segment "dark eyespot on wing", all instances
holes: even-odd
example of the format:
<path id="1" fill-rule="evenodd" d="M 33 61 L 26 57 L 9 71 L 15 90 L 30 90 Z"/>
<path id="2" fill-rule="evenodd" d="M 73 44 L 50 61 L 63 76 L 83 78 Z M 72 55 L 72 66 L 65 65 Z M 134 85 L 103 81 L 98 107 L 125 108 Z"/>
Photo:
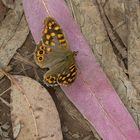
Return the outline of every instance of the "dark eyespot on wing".
<path id="1" fill-rule="evenodd" d="M 46 68 L 47 67 L 46 63 L 48 58 L 48 54 L 52 52 L 53 51 L 53 47 L 52 49 L 51 46 L 44 44 L 45 43 L 41 40 L 39 44 L 37 45 L 35 50 L 34 53 L 34 59 L 37 65 L 41 68 Z"/>
<path id="2" fill-rule="evenodd" d="M 58 85 L 57 82 L 57 76 L 55 75 L 51 75 L 47 76 L 49 75 L 44 75 L 44 83 L 48 86 L 57 86 Z"/>
<path id="3" fill-rule="evenodd" d="M 42 62 L 44 59 L 44 57 L 42 56 L 38 56 L 37 58 L 38 62 Z"/>
<path id="4" fill-rule="evenodd" d="M 37 56 L 40 56 L 45 54 L 45 50 L 38 50 L 37 52 Z"/>
<path id="5" fill-rule="evenodd" d="M 44 60 L 45 56 L 44 56 L 46 51 L 46 47 L 41 44 L 41 41 L 37 46 L 37 47 L 34 54 L 34 58 L 35 62 L 38 62 L 36 63 L 40 66 L 42 66 L 38 64 L 41 64 Z"/>

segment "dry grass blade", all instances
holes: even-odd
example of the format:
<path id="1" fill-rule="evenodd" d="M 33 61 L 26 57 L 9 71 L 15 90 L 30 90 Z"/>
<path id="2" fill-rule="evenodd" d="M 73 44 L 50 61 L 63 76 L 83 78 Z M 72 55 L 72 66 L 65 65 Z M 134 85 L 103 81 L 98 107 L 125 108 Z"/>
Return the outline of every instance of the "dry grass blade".
<path id="1" fill-rule="evenodd" d="M 22 56 L 18 53 L 14 56 L 14 59 L 18 60 L 22 62 L 35 68 L 38 67 L 36 65 L 26 58 Z"/>
<path id="2" fill-rule="evenodd" d="M 4 70 L 7 72 L 11 71 L 12 69 L 12 67 L 10 66 L 6 66 Z M 0 71 L 0 80 L 4 75 L 4 73 Z"/>

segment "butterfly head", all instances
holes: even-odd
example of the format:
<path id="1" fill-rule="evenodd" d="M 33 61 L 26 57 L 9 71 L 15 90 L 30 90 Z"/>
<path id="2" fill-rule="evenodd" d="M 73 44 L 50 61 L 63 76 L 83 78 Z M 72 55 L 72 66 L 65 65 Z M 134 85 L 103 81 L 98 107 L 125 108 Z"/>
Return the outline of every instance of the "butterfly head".
<path id="1" fill-rule="evenodd" d="M 74 56 L 77 56 L 78 52 L 79 51 L 73 51 Z"/>

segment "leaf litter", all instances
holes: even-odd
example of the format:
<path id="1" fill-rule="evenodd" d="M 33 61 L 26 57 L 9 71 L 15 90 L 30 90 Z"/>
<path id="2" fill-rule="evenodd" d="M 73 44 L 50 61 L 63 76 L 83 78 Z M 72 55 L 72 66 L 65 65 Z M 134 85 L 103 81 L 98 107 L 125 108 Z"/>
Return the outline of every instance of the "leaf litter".
<path id="1" fill-rule="evenodd" d="M 96 61 L 94 56 L 92 52 L 87 43 L 81 34 L 79 27 L 75 23 L 67 7 L 66 6 L 64 1 L 55 0 L 49 0 L 33 1 L 29 4 L 26 0 L 23 0 L 24 4 L 25 12 L 28 22 L 34 38 L 37 43 L 41 39 L 41 26 L 43 23 L 43 19 L 47 16 L 53 16 L 62 26 L 67 35 L 71 48 L 78 50 L 79 54 L 76 58 L 77 58 L 77 62 L 79 69 L 80 67 L 80 72 L 74 84 L 70 88 L 66 87 L 62 87 L 62 88 L 67 96 L 81 112 L 86 119 L 91 123 L 91 125 L 95 127 L 97 131 L 101 136 L 104 140 L 112 139 L 116 140 L 121 139 L 139 139 L 140 137 L 139 131 L 133 119 L 128 112 L 122 103 L 114 89 L 99 65 Z M 133 133 L 127 132 L 129 126 L 130 129 L 134 129 Z M 34 7 L 34 11 L 30 10 L 29 11 L 30 7 Z M 109 55 L 107 49 L 105 49 L 107 54 Z M 35 15 L 35 12 L 40 13 Z M 36 34 L 38 31 L 40 34 Z M 60 9 L 56 10 L 53 9 Z M 128 124 L 126 125 L 123 124 Z"/>
<path id="2" fill-rule="evenodd" d="M 15 68 L 14 69 L 11 73 L 12 73 L 14 70 L 15 74 L 19 72 L 20 70 L 20 73 L 18 74 L 24 75 L 26 74 L 27 76 L 30 75 L 32 77 L 34 77 L 34 75 L 32 75 L 28 74 L 31 73 L 37 71 L 36 75 L 37 74 L 38 77 L 38 73 L 40 78 L 41 76 L 40 72 L 41 73 L 42 73 L 41 71 L 36 69 L 35 71 L 33 69 L 32 71 L 33 67 L 34 66 L 32 66 L 28 63 L 28 59 L 24 60 L 26 59 L 18 61 L 17 62 L 14 60 L 13 59 L 11 64 L 13 64 L 15 62 L 16 65 L 17 63 L 19 67 L 20 66 L 21 67 L 17 69 L 17 72 Z M 20 124 L 18 120 L 16 123 L 15 121 L 14 127 L 15 125 L 14 129 L 15 128 L 13 132 L 14 132 L 16 138 L 17 136 L 17 139 L 19 135 L 23 126 L 21 122 Z M 16 52 L 17 49 L 21 46 L 22 46 L 23 43 L 21 43 L 18 48 L 13 49 L 12 54 L 9 50 L 10 55 L 11 54 L 9 58 L 6 60 L 2 60 L 3 62 L 1 63 L 4 63 L 0 66 L 4 67 L 7 66 L 13 56 Z M 69 135 L 66 135 L 65 133 L 65 138 L 68 139 L 72 138 L 72 136 L 74 136 L 73 139 L 78 139 L 77 136 L 79 137 L 80 136 L 76 134 L 78 134 L 77 132 L 75 133 L 74 134 L 69 131 L 69 128 L 67 131 Z M 77 114 L 76 111 L 74 111 L 75 113 L 73 114 L 69 113 L 65 116 L 67 116 L 74 119 L 78 120 L 78 118 L 74 115 Z M 31 66 L 29 68 L 25 65 L 21 65 L 25 67 L 24 68 L 24 70 L 21 66 L 20 62 L 22 62 L 22 61 L 26 62 L 25 61 Z M 85 138 L 86 139 L 90 139 L 91 136 L 93 135 L 91 133 L 90 135 L 86 137 L 87 136 L 84 136 L 82 137 L 81 135 L 79 139 L 81 140 L 83 138 L 83 139 Z M 4 43 L 10 40 L 8 38 L 8 40 L 3 42 L 2 48 L 4 48 L 5 44 L 4 46 Z M 22 42 L 24 42 L 28 34 L 29 33 L 25 32 L 27 33 L 24 39 L 23 39 L 24 41 Z M 64 106 L 66 109 L 69 109 L 69 107 L 67 108 L 67 105 L 61 105 Z M 87 131 L 91 132 L 89 131 L 91 131 L 87 126 Z M 61 98 L 59 96 L 58 100 L 59 100 L 62 98 L 63 100 L 62 96 Z M 32 56 L 30 60 L 29 61 L 29 62 L 32 61 Z M 82 119 L 82 121 L 80 120 L 82 123 L 83 120 L 84 123 L 84 119 Z M 55 99 L 56 101 L 56 97 L 52 97 Z M 91 139 L 96 139 L 96 138 L 94 138 L 92 137 Z M 28 57 L 25 54 L 26 58 Z M 63 113 L 63 112 L 64 111 L 60 112 Z M 101 138 L 97 138 L 97 139 L 99 139 Z M 14 42 L 9 42 L 12 43 Z M 22 101 L 25 102 L 27 101 Z M 55 96 L 54 94 L 53 96 Z M 28 106 L 27 108 L 29 108 Z M 66 112 L 68 112 L 67 110 Z M 7 46 L 7 43 L 6 44 Z"/>

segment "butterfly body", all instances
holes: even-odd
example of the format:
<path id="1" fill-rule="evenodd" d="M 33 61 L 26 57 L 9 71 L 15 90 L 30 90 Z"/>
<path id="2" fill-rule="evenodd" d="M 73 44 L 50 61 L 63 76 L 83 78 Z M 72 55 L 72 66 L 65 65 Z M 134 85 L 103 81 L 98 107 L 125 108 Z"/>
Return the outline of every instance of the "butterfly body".
<path id="1" fill-rule="evenodd" d="M 71 51 L 65 38 L 65 36 L 60 26 L 59 25 L 53 18 L 50 17 L 45 19 L 44 26 L 43 35 L 42 39 L 39 44 L 38 44 L 34 54 L 34 59 L 37 65 L 38 65 L 42 68 L 49 68 L 49 70 L 45 73 L 44 78 L 44 82 L 49 86 L 64 85 L 68 85 L 74 82 L 75 79 L 77 74 L 76 71 L 75 57 L 77 53 L 78 52 L 72 51 Z"/>

